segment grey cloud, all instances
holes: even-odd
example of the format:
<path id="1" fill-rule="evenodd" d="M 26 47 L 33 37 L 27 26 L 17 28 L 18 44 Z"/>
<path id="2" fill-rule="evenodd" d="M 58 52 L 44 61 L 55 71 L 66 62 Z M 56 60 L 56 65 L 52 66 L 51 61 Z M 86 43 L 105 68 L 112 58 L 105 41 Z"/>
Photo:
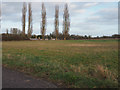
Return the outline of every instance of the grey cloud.
<path id="1" fill-rule="evenodd" d="M 108 9 L 103 9 L 99 11 L 98 11 L 87 18 L 86 21 L 87 22 L 95 24 L 95 23 L 97 24 L 101 24 L 105 25 L 103 24 L 110 25 L 117 24 L 118 20 L 118 13 L 117 8 L 106 8 Z"/>
<path id="2" fill-rule="evenodd" d="M 8 2 L 10 3 L 2 3 L 2 20 L 5 21 L 19 22 L 21 21 L 22 13 L 22 3 Z"/>

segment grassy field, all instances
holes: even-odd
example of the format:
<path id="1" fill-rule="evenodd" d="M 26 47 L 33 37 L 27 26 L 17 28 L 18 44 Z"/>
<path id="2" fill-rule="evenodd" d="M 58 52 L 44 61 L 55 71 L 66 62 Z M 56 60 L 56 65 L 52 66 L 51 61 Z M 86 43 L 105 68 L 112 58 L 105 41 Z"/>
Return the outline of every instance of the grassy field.
<path id="1" fill-rule="evenodd" d="M 64 41 L 60 40 L 62 41 L 3 41 L 2 44 L 3 49 L 2 50 L 2 62 L 4 67 L 12 68 L 39 78 L 44 78 L 56 84 L 61 87 L 61 86 L 71 88 L 94 88 L 101 87 L 99 88 L 106 87 L 117 87 L 118 83 L 117 81 L 118 75 L 118 41 L 116 40 L 68 40 Z"/>

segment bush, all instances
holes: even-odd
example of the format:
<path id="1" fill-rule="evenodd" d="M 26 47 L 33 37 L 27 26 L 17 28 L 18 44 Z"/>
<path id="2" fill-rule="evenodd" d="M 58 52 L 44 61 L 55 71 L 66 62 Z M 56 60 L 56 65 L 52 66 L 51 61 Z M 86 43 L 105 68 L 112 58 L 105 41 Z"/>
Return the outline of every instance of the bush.
<path id="1" fill-rule="evenodd" d="M 15 40 L 14 41 L 24 40 L 28 40 L 30 39 L 26 36 L 28 35 L 23 36 L 20 34 L 2 34 L 2 41 L 11 41 Z"/>

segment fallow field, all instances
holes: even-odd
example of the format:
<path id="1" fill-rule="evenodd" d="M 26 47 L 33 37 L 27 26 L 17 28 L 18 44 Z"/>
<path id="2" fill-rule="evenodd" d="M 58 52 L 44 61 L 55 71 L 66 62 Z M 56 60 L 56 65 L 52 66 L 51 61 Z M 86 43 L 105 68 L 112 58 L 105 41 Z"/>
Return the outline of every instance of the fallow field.
<path id="1" fill-rule="evenodd" d="M 116 40 L 64 40 L 66 41 L 62 40 L 53 41 L 49 40 L 47 41 L 3 41 L 2 44 L 2 60 L 3 66 L 9 68 L 17 70 L 38 78 L 42 78 L 58 85 L 58 87 L 77 88 L 94 88 L 101 87 L 99 88 L 106 87 L 117 87 L 118 83 L 117 81 L 118 77 L 118 41 Z"/>

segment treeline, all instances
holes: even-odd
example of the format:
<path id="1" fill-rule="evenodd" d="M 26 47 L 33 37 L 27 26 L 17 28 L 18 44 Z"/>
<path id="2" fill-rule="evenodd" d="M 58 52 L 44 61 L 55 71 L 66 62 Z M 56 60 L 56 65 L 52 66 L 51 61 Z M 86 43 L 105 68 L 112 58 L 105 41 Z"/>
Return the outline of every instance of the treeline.
<path id="1" fill-rule="evenodd" d="M 111 36 L 100 36 L 102 37 L 99 36 L 93 37 L 89 35 L 87 36 L 88 35 L 83 36 L 77 35 L 68 35 L 66 39 L 67 40 L 75 40 L 88 39 L 116 39 L 120 38 L 120 34 L 115 34 Z M 56 37 L 54 33 L 50 33 L 50 35 L 45 35 L 45 38 L 43 39 L 49 40 L 53 40 L 51 39 L 56 40 Z M 37 40 L 42 39 L 42 35 L 32 35 L 33 36 L 30 38 L 35 39 Z M 61 32 L 60 34 L 59 32 L 57 40 L 64 40 L 64 36 Z"/>
<path id="2" fill-rule="evenodd" d="M 16 28 L 11 28 L 9 33 L 7 28 L 6 33 L 3 33 L 2 36 L 2 40 L 4 41 L 8 41 L 17 40 L 15 41 L 22 40 L 30 40 L 27 35 L 23 35 L 22 31 Z"/>
<path id="3" fill-rule="evenodd" d="M 12 34 L 10 33 L 6 33 L 2 34 L 2 40 L 4 41 L 8 41 L 17 40 L 15 41 L 24 40 L 42 40 L 42 35 L 32 35 L 31 38 L 28 38 L 27 34 L 24 36 L 22 36 L 22 34 L 18 32 L 15 32 L 11 30 Z M 89 35 L 87 36 L 88 35 L 83 36 L 77 35 L 67 35 L 66 41 L 67 40 L 75 40 L 90 39 L 120 39 L 120 34 L 115 34 L 111 36 L 100 36 L 102 37 L 99 36 L 93 37 Z M 56 37 L 54 33 L 50 33 L 49 35 L 45 35 L 44 38 L 44 40 L 56 40 Z M 64 40 L 64 35 L 61 33 L 59 33 L 57 37 L 57 40 Z"/>
<path id="4" fill-rule="evenodd" d="M 26 40 L 30 40 L 27 36 L 27 35 L 24 36 L 16 34 L 2 34 L 2 41 L 15 41 Z"/>

